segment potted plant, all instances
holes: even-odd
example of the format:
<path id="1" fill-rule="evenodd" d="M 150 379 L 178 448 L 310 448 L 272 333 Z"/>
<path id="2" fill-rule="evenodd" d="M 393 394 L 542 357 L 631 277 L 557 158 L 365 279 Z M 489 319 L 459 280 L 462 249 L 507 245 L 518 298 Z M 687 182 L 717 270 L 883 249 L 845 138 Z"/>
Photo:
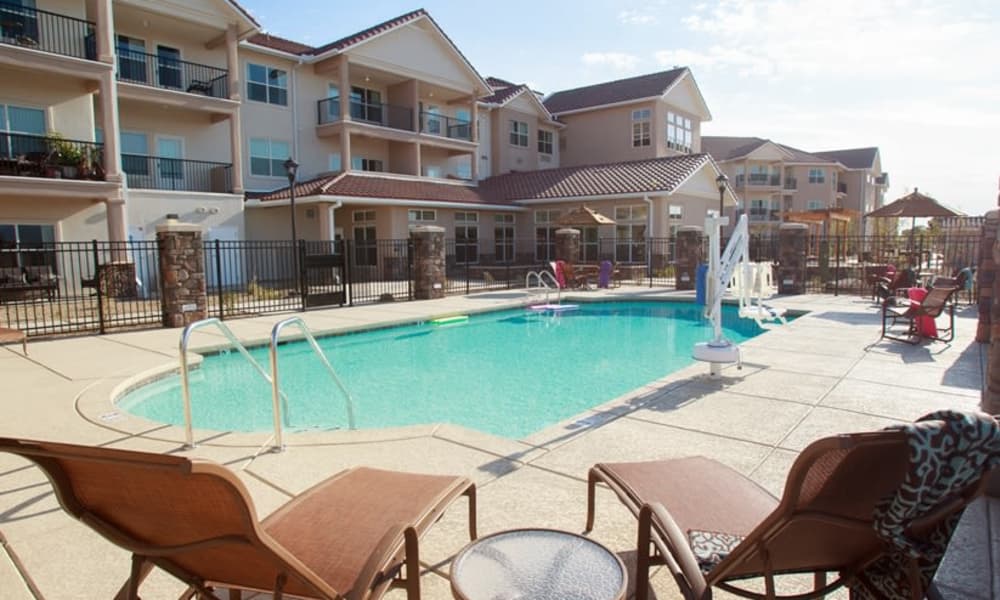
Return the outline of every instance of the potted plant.
<path id="1" fill-rule="evenodd" d="M 58 165 L 63 178 L 76 178 L 79 172 L 80 166 L 84 159 L 84 155 L 80 146 L 70 141 L 64 139 L 62 135 L 57 132 L 53 132 L 49 136 L 53 154 L 52 158 L 56 165 Z"/>

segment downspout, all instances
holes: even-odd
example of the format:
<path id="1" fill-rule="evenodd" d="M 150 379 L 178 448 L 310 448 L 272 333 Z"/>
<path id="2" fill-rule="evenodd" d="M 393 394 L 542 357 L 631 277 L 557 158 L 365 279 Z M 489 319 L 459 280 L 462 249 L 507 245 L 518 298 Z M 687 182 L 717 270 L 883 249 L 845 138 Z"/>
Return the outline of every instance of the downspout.
<path id="1" fill-rule="evenodd" d="M 326 217 L 328 221 L 328 231 L 330 232 L 331 240 L 336 240 L 335 211 L 343 206 L 343 201 L 338 199 L 333 203 L 328 206 L 326 211 L 327 213 Z"/>
<path id="2" fill-rule="evenodd" d="M 649 197 L 648 193 L 644 193 L 643 200 L 647 205 L 647 226 L 646 241 L 645 245 L 646 249 L 646 259 L 650 285 L 652 288 L 652 277 L 653 273 L 652 256 L 652 244 L 651 244 L 653 228 L 653 202 Z"/>
<path id="3" fill-rule="evenodd" d="M 301 150 L 299 146 L 299 119 L 298 100 L 297 95 L 299 90 L 297 82 L 297 70 L 304 62 L 301 55 L 292 67 L 292 75 L 290 83 L 291 89 L 295 91 L 295 97 L 291 101 L 292 108 L 293 130 L 292 148 L 294 156 L 300 163 L 302 160 Z"/>

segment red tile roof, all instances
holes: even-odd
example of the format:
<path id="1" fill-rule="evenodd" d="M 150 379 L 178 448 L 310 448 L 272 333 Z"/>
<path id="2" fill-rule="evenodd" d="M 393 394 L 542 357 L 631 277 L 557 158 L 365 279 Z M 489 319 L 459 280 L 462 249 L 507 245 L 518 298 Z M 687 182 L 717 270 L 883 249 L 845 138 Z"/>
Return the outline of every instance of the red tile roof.
<path id="1" fill-rule="evenodd" d="M 707 154 L 686 155 L 607 164 L 570 167 L 504 174 L 485 179 L 478 186 L 366 174 L 349 173 L 323 176 L 296 184 L 296 198 L 318 195 L 495 205 L 509 205 L 518 201 L 601 196 L 612 197 L 625 194 L 672 192 L 691 175 L 712 160 Z M 290 198 L 289 188 L 285 187 L 265 194 L 248 196 L 263 201 L 281 200 Z"/>
<path id="2" fill-rule="evenodd" d="M 247 38 L 247 41 L 254 44 L 297 55 L 309 54 L 313 51 L 313 47 L 308 45 L 265 33 L 260 34 L 256 34 Z"/>
<path id="3" fill-rule="evenodd" d="M 554 115 L 568 111 L 611 104 L 661 95 L 687 71 L 686 66 L 671 70 L 556 92 L 544 100 L 547 109 Z"/>
<path id="4" fill-rule="evenodd" d="M 321 54 L 332 49 L 343 50 L 360 42 L 423 16 L 429 16 L 427 12 L 421 8 L 388 20 L 335 41 L 316 48 L 313 54 Z"/>
<path id="5" fill-rule="evenodd" d="M 687 178 L 711 160 L 706 154 L 692 154 L 681 156 L 596 165 L 568 167 L 506 174 L 489 178 L 481 182 L 479 191 L 489 197 L 500 198 L 508 201 L 596 196 L 612 196 L 624 194 L 672 192 Z"/>
<path id="6" fill-rule="evenodd" d="M 786 152 L 790 156 L 785 160 L 789 162 L 812 163 L 826 163 L 837 162 L 836 159 L 805 151 L 766 139 L 757 137 L 703 136 L 701 141 L 703 150 L 712 156 L 715 160 L 720 161 L 732 160 L 744 157 L 766 143 L 771 142 Z"/>
<path id="7" fill-rule="evenodd" d="M 498 88 L 494 86 L 494 93 L 488 96 L 482 97 L 481 96 L 480 101 L 491 104 L 503 105 L 521 92 L 529 89 L 524 85 L 513 85 L 511 86 Z"/>

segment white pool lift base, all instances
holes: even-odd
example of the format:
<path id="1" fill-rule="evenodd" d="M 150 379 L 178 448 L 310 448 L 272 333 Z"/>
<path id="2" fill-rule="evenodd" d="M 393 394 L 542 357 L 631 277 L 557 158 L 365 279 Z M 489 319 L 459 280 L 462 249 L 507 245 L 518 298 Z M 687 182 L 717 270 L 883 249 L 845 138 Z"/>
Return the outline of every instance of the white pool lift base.
<path id="1" fill-rule="evenodd" d="M 713 341 L 694 344 L 692 353 L 692 357 L 699 361 L 710 363 L 710 374 L 718 377 L 721 373 L 721 369 L 724 364 L 737 364 L 738 368 L 742 369 L 741 355 L 739 346 L 733 344 L 727 340 Z"/>

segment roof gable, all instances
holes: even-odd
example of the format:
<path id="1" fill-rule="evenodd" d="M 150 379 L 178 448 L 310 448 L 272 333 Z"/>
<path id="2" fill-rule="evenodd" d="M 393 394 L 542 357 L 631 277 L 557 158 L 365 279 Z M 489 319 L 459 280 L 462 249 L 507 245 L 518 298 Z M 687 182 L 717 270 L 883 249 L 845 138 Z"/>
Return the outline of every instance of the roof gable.
<path id="1" fill-rule="evenodd" d="M 873 169 L 877 171 L 880 166 L 878 147 L 867 147 L 865 148 L 858 148 L 815 152 L 814 154 L 842 164 L 849 169 Z"/>
<path id="2" fill-rule="evenodd" d="M 745 158 L 750 160 L 769 161 L 774 161 L 787 160 L 791 158 L 791 154 L 781 146 L 769 140 L 764 140 L 764 143 L 758 145 L 748 152 L 744 154 Z"/>
<path id="3" fill-rule="evenodd" d="M 544 99 L 545 107 L 554 115 L 596 108 L 602 106 L 661 96 L 688 71 L 685 66 L 671 70 L 556 92 Z"/>
<path id="4" fill-rule="evenodd" d="M 663 99 L 670 105 L 688 113 L 695 115 L 702 121 L 710 121 L 712 117 L 706 102 L 690 71 L 685 69 L 684 73 L 672 83 L 663 95 Z"/>

